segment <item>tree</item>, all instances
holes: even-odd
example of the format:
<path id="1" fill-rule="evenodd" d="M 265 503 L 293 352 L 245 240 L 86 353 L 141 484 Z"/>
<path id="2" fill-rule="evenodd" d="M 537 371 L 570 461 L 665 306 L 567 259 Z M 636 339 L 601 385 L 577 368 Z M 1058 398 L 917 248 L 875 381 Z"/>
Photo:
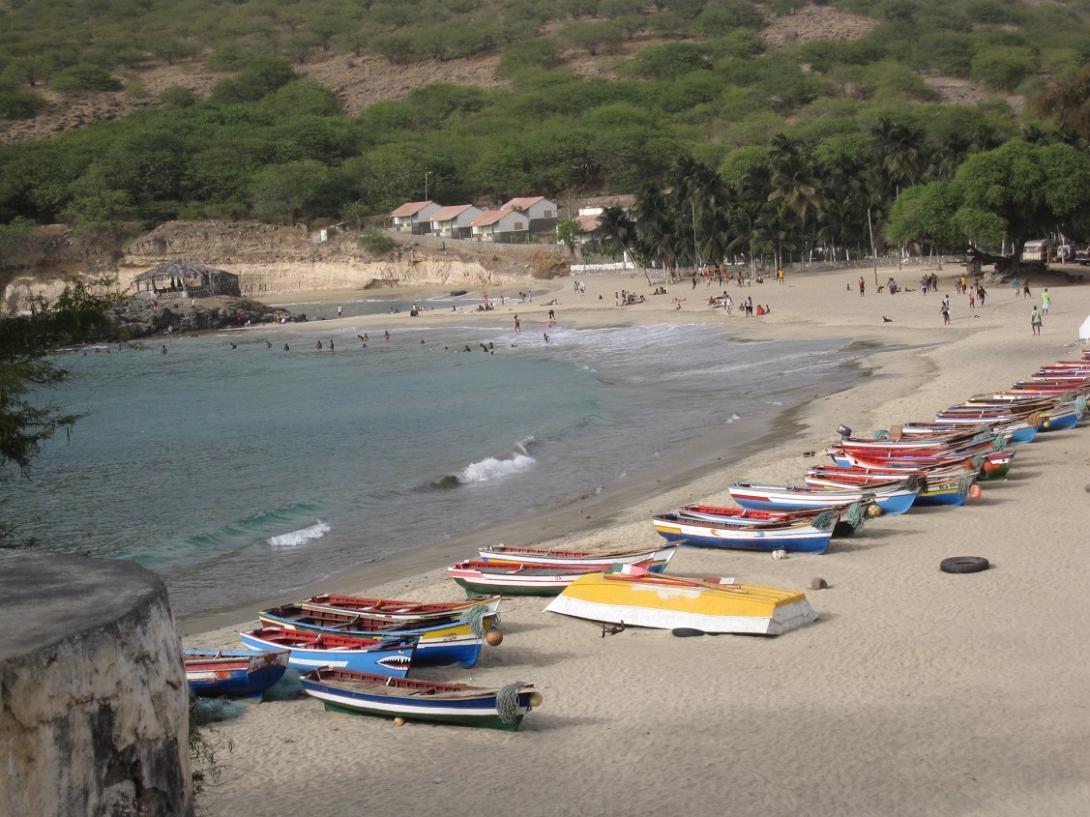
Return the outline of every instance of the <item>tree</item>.
<path id="1" fill-rule="evenodd" d="M 330 181 L 330 171 L 317 160 L 302 160 L 265 167 L 255 174 L 250 189 L 254 213 L 259 219 L 295 224 L 300 215 L 317 203 Z"/>
<path id="2" fill-rule="evenodd" d="M 582 229 L 578 220 L 569 218 L 561 220 L 556 224 L 556 231 L 557 239 L 565 245 L 574 257 L 575 251 L 582 233 Z"/>
<path id="3" fill-rule="evenodd" d="M 1090 66 L 1086 66 L 1077 76 L 1066 82 L 1053 82 L 1037 99 L 1034 106 L 1043 114 L 1054 117 L 1059 123 L 1085 139 L 1090 141 Z"/>
<path id="4" fill-rule="evenodd" d="M 604 245 L 612 245 L 624 252 L 632 252 L 638 240 L 635 223 L 623 208 L 616 206 L 610 206 L 603 209 L 595 234 Z"/>
<path id="5" fill-rule="evenodd" d="M 939 252 L 956 244 L 959 238 L 963 237 L 957 228 L 954 218 L 958 208 L 958 198 L 955 190 L 946 182 L 932 182 L 927 184 L 908 188 L 902 192 L 892 206 L 885 225 L 885 236 L 891 241 L 900 245 L 914 241 L 926 242 Z"/>
<path id="6" fill-rule="evenodd" d="M 121 90 L 122 83 L 108 72 L 98 66 L 85 64 L 78 64 L 63 69 L 54 74 L 50 81 L 50 87 L 54 90 L 62 92 L 101 91 L 110 91 Z"/>
<path id="7" fill-rule="evenodd" d="M 29 314 L 0 318 L 0 469 L 13 464 L 28 476 L 34 458 L 43 442 L 62 430 L 69 431 L 79 418 L 78 414 L 67 412 L 60 406 L 40 403 L 38 390 L 62 383 L 67 373 L 49 355 L 59 347 L 115 336 L 116 328 L 108 313 L 108 306 L 118 298 L 113 293 L 100 294 L 97 287 L 77 283 L 68 286 L 56 300 L 50 302 L 40 297 L 32 303 Z"/>

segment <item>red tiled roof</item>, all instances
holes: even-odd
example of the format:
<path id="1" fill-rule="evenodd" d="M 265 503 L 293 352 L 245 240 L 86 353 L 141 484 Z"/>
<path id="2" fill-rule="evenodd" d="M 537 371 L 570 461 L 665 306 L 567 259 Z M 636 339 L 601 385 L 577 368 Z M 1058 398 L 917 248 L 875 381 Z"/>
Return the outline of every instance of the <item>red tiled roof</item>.
<path id="1" fill-rule="evenodd" d="M 587 233 L 595 231 L 600 226 L 601 220 L 599 216 L 578 216 L 576 220 L 579 224 L 581 232 Z"/>
<path id="2" fill-rule="evenodd" d="M 430 220 L 433 222 L 441 222 L 453 219 L 475 206 L 471 204 L 464 204 L 462 205 L 444 206 L 431 215 Z"/>
<path id="3" fill-rule="evenodd" d="M 526 210 L 538 202 L 543 200 L 543 196 L 537 196 L 533 197 L 517 197 L 510 200 L 503 205 L 501 209 L 509 209 Z"/>
<path id="4" fill-rule="evenodd" d="M 390 216 L 394 218 L 409 217 L 416 214 L 434 202 L 430 201 L 412 202 L 406 203 L 400 206 L 390 213 Z"/>
<path id="5" fill-rule="evenodd" d="M 477 227 L 489 226 L 497 222 L 512 212 L 510 209 L 499 209 L 487 210 L 483 212 L 472 222 L 472 226 Z"/>

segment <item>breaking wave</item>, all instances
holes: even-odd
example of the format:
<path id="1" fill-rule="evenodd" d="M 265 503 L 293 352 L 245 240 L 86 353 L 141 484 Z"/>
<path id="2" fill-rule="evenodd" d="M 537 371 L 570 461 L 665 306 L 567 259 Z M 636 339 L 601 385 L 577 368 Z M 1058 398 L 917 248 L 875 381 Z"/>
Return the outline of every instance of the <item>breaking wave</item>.
<path id="1" fill-rule="evenodd" d="M 517 442 L 509 452 L 500 456 L 490 456 L 468 465 L 458 474 L 447 474 L 431 482 L 428 487 L 438 489 L 450 489 L 464 485 L 496 481 L 526 471 L 536 464 L 535 458 L 529 454 L 529 450 L 535 441 L 533 436 L 529 436 Z"/>
<path id="2" fill-rule="evenodd" d="M 292 547 L 300 545 L 312 540 L 320 538 L 331 529 L 330 525 L 318 519 L 315 524 L 293 532 L 271 537 L 266 540 L 269 545 L 276 547 Z"/>

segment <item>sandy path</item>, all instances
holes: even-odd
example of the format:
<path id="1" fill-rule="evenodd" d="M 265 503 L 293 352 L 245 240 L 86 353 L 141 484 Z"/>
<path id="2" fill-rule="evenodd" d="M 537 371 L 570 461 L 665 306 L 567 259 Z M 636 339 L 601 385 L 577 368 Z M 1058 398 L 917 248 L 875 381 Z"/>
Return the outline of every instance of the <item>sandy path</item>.
<path id="1" fill-rule="evenodd" d="M 546 700 L 516 734 L 416 725 L 398 729 L 387 721 L 326 713 L 313 701 L 251 705 L 242 717 L 219 727 L 223 777 L 200 800 L 210 815 L 379 814 L 655 815 L 706 812 L 775 815 L 1081 815 L 1090 813 L 1090 778 L 1082 755 L 1090 735 L 1090 681 L 1083 629 L 1090 434 L 1085 429 L 1044 435 L 1019 450 L 1009 481 L 985 484 L 984 499 L 963 509 L 916 509 L 906 516 L 875 521 L 857 538 L 836 541 L 829 554 L 774 561 L 765 555 L 687 549 L 675 557 L 671 572 L 726 575 L 776 586 L 806 588 L 814 575 L 827 578 L 831 589 L 808 593 L 822 620 L 778 639 L 732 637 L 677 639 L 664 632 L 631 630 L 603 639 L 595 625 L 540 612 L 545 600 L 507 601 L 506 640 L 472 671 L 433 672 L 489 684 L 525 678 L 542 688 Z M 1090 288 L 1051 286 L 1055 305 L 1041 338 L 1030 337 L 1029 303 L 999 288 L 973 318 L 963 296 L 954 296 L 954 325 L 942 328 L 938 295 L 859 295 L 843 290 L 860 273 L 851 271 L 753 287 L 754 299 L 773 304 L 773 315 L 759 319 L 731 318 L 699 308 L 690 289 L 680 314 L 658 306 L 612 307 L 613 288 L 648 289 L 638 278 L 591 278 L 585 297 L 558 288 L 560 319 L 580 325 L 670 320 L 727 322 L 747 338 L 847 337 L 922 347 L 908 351 L 878 351 L 865 361 L 874 374 L 853 390 L 813 401 L 799 414 L 805 430 L 785 444 L 670 492 L 656 501 L 617 511 L 616 525 L 565 545 L 647 544 L 656 541 L 646 514 L 698 497 L 722 500 L 731 479 L 798 479 L 810 459 L 801 454 L 827 443 L 841 421 L 863 432 L 903 420 L 924 418 L 964 396 L 1026 376 L 1040 363 L 1077 356 L 1069 341 L 1090 309 Z M 438 569 L 367 590 L 451 599 L 458 594 Z M 985 554 L 996 568 L 970 577 L 939 573 L 939 559 L 958 554 Z M 520 312 L 536 320 L 546 308 L 540 295 Z M 203 643 L 230 643 L 230 630 L 203 635 Z M 466 320 L 430 314 L 424 321 Z"/>

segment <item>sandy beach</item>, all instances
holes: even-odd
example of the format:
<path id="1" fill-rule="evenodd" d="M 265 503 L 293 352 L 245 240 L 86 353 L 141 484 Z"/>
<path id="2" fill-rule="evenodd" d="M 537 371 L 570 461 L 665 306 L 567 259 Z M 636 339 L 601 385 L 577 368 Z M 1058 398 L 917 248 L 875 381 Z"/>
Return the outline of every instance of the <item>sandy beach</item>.
<path id="1" fill-rule="evenodd" d="M 835 540 L 827 555 L 773 560 L 766 554 L 684 548 L 669 566 L 678 574 L 732 576 L 747 582 L 801 590 L 822 576 L 830 588 L 807 592 L 819 622 L 776 639 L 736 637 L 673 638 L 668 632 L 631 629 L 605 638 L 597 625 L 542 612 L 546 599 L 505 600 L 504 641 L 471 670 L 437 669 L 420 674 L 488 685 L 532 681 L 546 698 L 515 734 L 393 722 L 324 712 L 316 700 L 249 704 L 243 716 L 216 726 L 219 777 L 198 800 L 208 815 L 492 814 L 680 815 L 708 812 L 768 815 L 1082 815 L 1090 813 L 1090 780 L 1080 751 L 1090 737 L 1089 682 L 1081 623 L 1090 435 L 1078 429 L 1042 435 L 1019 450 L 1008 481 L 984 483 L 983 498 L 962 508 L 928 508 L 872 522 L 855 538 Z M 571 532 L 557 539 L 545 513 L 514 529 L 529 540 L 574 548 L 647 545 L 657 541 L 648 516 L 698 499 L 726 502 L 726 485 L 736 480 L 798 481 L 842 422 L 862 434 L 906 420 L 922 420 L 974 393 L 1006 386 L 1045 363 L 1079 356 L 1076 331 L 1090 311 L 1090 286 L 1064 285 L 1060 277 L 1031 281 L 1031 300 L 998 284 L 974 311 L 952 285 L 964 268 L 950 264 L 940 272 L 940 292 L 876 293 L 871 269 L 788 275 L 786 282 L 727 288 L 736 303 L 733 317 L 705 305 L 720 288 L 684 283 L 637 306 L 615 307 L 614 291 L 651 292 L 642 274 L 588 275 L 585 295 L 573 292 L 570 279 L 534 283 L 534 303 L 508 303 L 491 312 L 426 312 L 418 319 L 391 315 L 391 332 L 419 325 L 511 325 L 516 312 L 522 323 L 521 343 L 542 343 L 548 309 L 564 324 L 582 327 L 679 322 L 726 326 L 742 340 L 849 338 L 872 345 L 860 386 L 806 401 L 781 422 L 782 437 L 763 442 L 745 457 L 655 491 L 649 484 L 605 502 L 594 496 L 561 509 Z M 463 594 L 444 574 L 447 563 L 474 555 L 471 542 L 457 539 L 347 576 L 334 589 L 404 598 L 455 599 Z M 179 622 L 188 645 L 236 645 L 238 628 L 257 619 L 254 611 Z M 994 569 L 960 577 L 939 572 L 942 557 L 986 555 Z M 1031 336 L 1030 311 L 1046 284 L 1054 301 L 1040 337 Z M 929 266 L 877 271 L 912 288 Z M 772 308 L 768 316 L 743 318 L 737 306 L 748 295 Z M 939 305 L 950 294 L 952 323 L 944 327 Z M 868 281 L 865 298 L 855 290 L 860 274 Z M 589 531 L 569 523 L 590 516 Z"/>

